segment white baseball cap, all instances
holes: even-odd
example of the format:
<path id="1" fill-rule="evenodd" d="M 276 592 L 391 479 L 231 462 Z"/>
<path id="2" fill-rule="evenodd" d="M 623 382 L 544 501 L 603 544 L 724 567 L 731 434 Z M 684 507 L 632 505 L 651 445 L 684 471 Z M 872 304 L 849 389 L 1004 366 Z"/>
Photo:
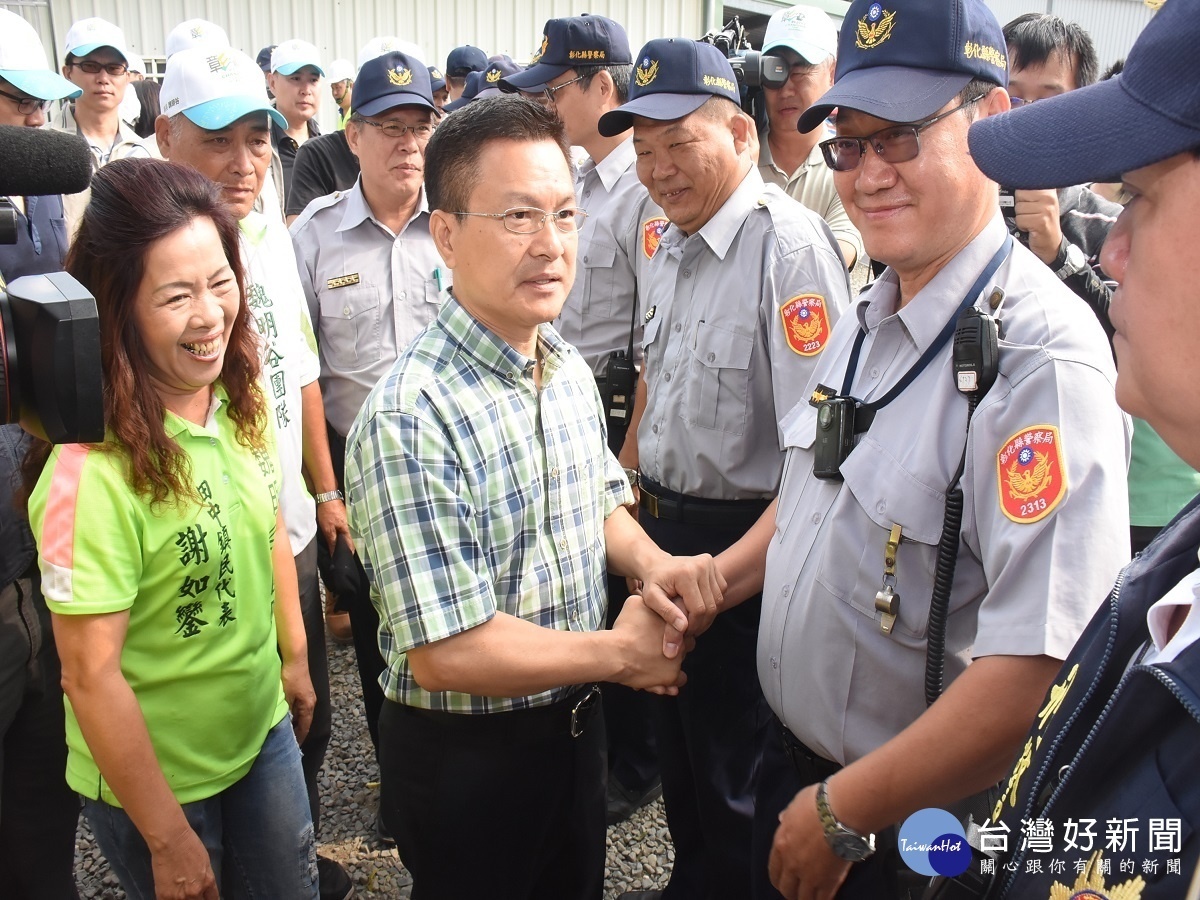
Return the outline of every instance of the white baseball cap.
<path id="1" fill-rule="evenodd" d="M 297 39 L 291 39 L 276 46 L 272 52 L 271 61 L 271 71 L 287 76 L 306 66 L 312 66 L 323 78 L 325 73 L 320 63 L 319 52 L 315 46 L 307 42 Z"/>
<path id="2" fill-rule="evenodd" d="M 356 70 L 361 69 L 366 62 L 393 51 L 400 52 L 413 59 L 422 60 L 426 58 L 421 49 L 414 43 L 402 40 L 394 36 L 374 37 L 361 48 L 358 54 Z"/>
<path id="3" fill-rule="evenodd" d="M 54 100 L 82 95 L 82 91 L 68 80 L 50 69 L 43 46 L 35 29 L 21 16 L 7 10 L 0 10 L 0 77 L 28 95 L 43 100 Z"/>
<path id="4" fill-rule="evenodd" d="M 352 63 L 348 60 L 339 58 L 331 62 L 328 68 L 327 79 L 332 83 L 344 81 L 354 81 L 356 74 L 356 69 Z"/>
<path id="5" fill-rule="evenodd" d="M 65 53 L 79 57 L 83 57 L 102 47 L 110 47 L 118 52 L 126 61 L 130 57 L 123 32 L 117 25 L 97 17 L 92 17 L 75 22 L 68 31 L 65 43 Z"/>
<path id="6" fill-rule="evenodd" d="M 250 57 L 238 50 L 230 48 L 213 50 L 197 47 L 179 51 L 168 62 L 160 93 L 161 110 L 170 118 L 181 113 L 198 126 L 207 130 L 221 130 L 246 115 L 257 112 L 265 113 L 281 128 L 287 128 L 286 118 L 269 104 L 261 70 Z"/>
<path id="7" fill-rule="evenodd" d="M 767 53 L 779 47 L 789 48 L 797 53 L 809 64 L 816 65 L 836 55 L 838 38 L 837 32 L 829 15 L 822 10 L 811 6 L 797 5 L 772 14 L 765 30 L 762 52 Z"/>
<path id="8" fill-rule="evenodd" d="M 182 50 L 196 47 L 213 50 L 218 50 L 231 46 L 226 31 L 220 26 L 206 20 L 196 18 L 183 21 L 174 27 L 166 36 L 165 54 L 168 59 Z"/>
<path id="9" fill-rule="evenodd" d="M 145 76 L 146 72 L 144 60 L 139 54 L 130 54 L 127 58 L 127 65 L 130 72 L 135 72 Z"/>

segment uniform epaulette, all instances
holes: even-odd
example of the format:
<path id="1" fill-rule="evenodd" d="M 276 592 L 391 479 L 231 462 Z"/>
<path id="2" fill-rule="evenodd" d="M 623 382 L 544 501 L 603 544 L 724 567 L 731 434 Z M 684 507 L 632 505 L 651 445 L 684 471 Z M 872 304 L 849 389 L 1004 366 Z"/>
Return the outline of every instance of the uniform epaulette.
<path id="1" fill-rule="evenodd" d="M 308 222 L 316 213 L 335 205 L 346 196 L 346 192 L 340 190 L 313 199 L 297 217 L 289 227 L 289 231 L 294 234 Z"/>

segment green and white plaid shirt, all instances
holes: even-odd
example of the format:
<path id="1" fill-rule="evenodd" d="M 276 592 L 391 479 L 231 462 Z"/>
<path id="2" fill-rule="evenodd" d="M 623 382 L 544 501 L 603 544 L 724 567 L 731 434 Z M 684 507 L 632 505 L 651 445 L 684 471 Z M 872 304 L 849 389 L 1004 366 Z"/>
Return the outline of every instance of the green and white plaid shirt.
<path id="1" fill-rule="evenodd" d="M 517 699 L 424 691 L 412 676 L 405 651 L 459 634 L 504 612 L 552 629 L 591 631 L 602 626 L 607 601 L 604 520 L 619 506 L 633 500 L 621 466 L 607 448 L 606 427 L 594 378 L 581 356 L 548 325 L 541 326 L 538 345 L 544 360 L 541 392 L 535 386 L 532 361 L 487 330 L 452 297 L 372 391 L 350 432 L 347 445 L 346 484 L 350 526 L 372 584 L 372 598 L 380 613 L 379 643 L 387 664 L 382 683 L 386 696 L 405 705 L 456 712 L 484 713 L 546 705 L 563 697 L 571 686 Z"/>

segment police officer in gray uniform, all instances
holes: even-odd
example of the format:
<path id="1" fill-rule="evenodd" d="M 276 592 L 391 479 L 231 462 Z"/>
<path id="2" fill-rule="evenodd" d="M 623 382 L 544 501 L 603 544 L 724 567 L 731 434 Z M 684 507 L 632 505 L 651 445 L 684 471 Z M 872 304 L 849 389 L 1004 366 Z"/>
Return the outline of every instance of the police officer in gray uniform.
<path id="1" fill-rule="evenodd" d="M 290 227 L 299 273 L 318 340 L 322 388 L 332 456 L 339 485 L 344 484 L 345 437 L 367 395 L 407 345 L 437 314 L 442 289 L 449 286 L 449 276 L 429 234 L 429 213 L 423 186 L 424 152 L 437 118 L 426 65 L 413 57 L 395 50 L 363 63 L 355 82 L 346 133 L 350 148 L 360 160 L 361 174 L 351 189 L 314 200 Z M 382 696 L 377 679 L 384 665 L 376 643 L 377 615 L 367 596 L 338 598 L 351 615 L 368 724 L 373 740 Z"/>
<path id="2" fill-rule="evenodd" d="M 731 582 L 730 601 L 764 583 L 757 672 L 777 721 L 759 784 L 756 827 L 757 897 L 830 896 L 864 898 L 907 896 L 911 877 L 885 831 L 922 807 L 956 807 L 994 785 L 1016 753 L 1054 674 L 1128 552 L 1124 477 L 1129 433 L 1111 395 L 1115 374 L 1105 336 L 1089 310 L 1039 260 L 1008 235 L 998 210 L 997 189 L 975 166 L 965 147 L 970 121 L 1007 110 L 1005 44 L 998 24 L 981 0 L 899 0 L 886 10 L 870 0 L 855 0 L 842 26 L 837 82 L 799 121 L 811 129 L 837 106 L 837 136 L 822 144 L 842 198 L 871 255 L 890 267 L 834 332 L 814 375 L 811 402 L 798 405 L 783 423 L 788 460 L 776 507 L 720 561 Z M 980 823 L 991 807 L 976 806 Z M 990 332 L 998 318 L 1002 340 Z"/>
<path id="3" fill-rule="evenodd" d="M 821 218 L 763 180 L 752 162 L 753 121 L 741 111 L 734 73 L 725 57 L 710 44 L 676 39 L 651 41 L 637 54 L 629 102 L 600 118 L 600 133 L 613 135 L 633 126 L 638 175 L 670 220 L 652 260 L 644 298 L 646 399 L 637 432 L 642 525 L 667 552 L 717 552 L 731 544 L 755 521 L 777 491 L 783 460 L 777 420 L 798 401 L 849 293 L 846 274 L 832 234 Z M 677 857 L 665 897 L 742 897 L 748 894 L 753 788 L 769 715 L 752 671 L 758 623 L 757 602 L 716 618 L 683 665 L 690 681 L 678 698 L 663 699 L 658 709 L 657 733 L 665 801 Z M 694 633 L 710 623 L 694 621 Z"/>

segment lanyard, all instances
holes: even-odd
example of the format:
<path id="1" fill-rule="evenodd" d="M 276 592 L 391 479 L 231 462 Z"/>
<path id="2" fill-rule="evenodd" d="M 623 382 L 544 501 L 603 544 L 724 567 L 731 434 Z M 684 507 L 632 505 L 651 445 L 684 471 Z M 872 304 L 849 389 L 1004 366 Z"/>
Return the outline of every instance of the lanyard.
<path id="1" fill-rule="evenodd" d="M 935 340 L 895 386 L 882 397 L 870 403 L 856 401 L 855 432 L 862 433 L 868 429 L 876 412 L 889 404 L 900 395 L 944 348 L 954 332 L 959 316 L 969 307 L 1010 253 L 1014 241 L 1009 233 L 1004 241 L 969 290 Z M 848 398 L 856 374 L 861 351 L 867 331 L 860 329 L 854 342 L 840 394 Z"/>

